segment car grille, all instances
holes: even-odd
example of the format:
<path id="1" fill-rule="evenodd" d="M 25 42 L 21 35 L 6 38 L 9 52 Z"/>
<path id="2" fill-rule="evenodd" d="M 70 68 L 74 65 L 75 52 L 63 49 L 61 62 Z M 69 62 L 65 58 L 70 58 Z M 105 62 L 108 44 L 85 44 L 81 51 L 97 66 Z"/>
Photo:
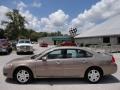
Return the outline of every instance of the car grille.
<path id="1" fill-rule="evenodd" d="M 20 49 L 23 50 L 30 50 L 30 46 L 20 46 Z"/>

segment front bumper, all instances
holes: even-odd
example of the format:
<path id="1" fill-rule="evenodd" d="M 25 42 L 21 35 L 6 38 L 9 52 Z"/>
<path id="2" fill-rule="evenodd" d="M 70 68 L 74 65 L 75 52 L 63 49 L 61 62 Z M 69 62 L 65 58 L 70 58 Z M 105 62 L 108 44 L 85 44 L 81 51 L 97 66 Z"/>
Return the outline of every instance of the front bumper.
<path id="1" fill-rule="evenodd" d="M 33 52 L 33 50 L 18 50 L 16 51 L 20 53 L 21 52 L 25 53 L 29 52 Z"/>
<path id="2" fill-rule="evenodd" d="M 33 47 L 29 46 L 21 46 L 17 47 L 17 52 L 33 52 Z"/>
<path id="3" fill-rule="evenodd" d="M 9 51 L 5 48 L 0 48 L 0 52 L 2 53 L 3 52 L 4 53 Z"/>
<path id="4" fill-rule="evenodd" d="M 11 65 L 11 67 L 5 66 L 3 69 L 3 75 L 7 77 L 8 78 L 13 78 L 13 70 Z"/>

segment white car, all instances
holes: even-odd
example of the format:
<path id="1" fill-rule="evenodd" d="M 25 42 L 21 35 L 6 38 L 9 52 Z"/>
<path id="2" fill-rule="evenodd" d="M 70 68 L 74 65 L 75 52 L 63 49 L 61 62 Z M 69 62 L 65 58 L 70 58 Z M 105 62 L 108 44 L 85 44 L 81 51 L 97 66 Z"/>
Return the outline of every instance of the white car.
<path id="1" fill-rule="evenodd" d="M 18 42 L 16 46 L 17 54 L 24 53 L 29 53 L 33 54 L 33 47 L 30 40 L 28 39 L 21 39 L 19 40 L 18 41 Z"/>

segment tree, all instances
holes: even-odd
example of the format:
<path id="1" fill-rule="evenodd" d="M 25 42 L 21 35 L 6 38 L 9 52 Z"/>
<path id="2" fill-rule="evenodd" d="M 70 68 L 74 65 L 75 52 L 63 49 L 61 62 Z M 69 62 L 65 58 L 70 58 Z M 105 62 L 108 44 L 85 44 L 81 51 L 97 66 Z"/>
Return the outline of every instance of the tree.
<path id="1" fill-rule="evenodd" d="M 11 40 L 16 40 L 20 38 L 28 38 L 32 40 L 37 41 L 37 39 L 41 37 L 54 36 L 61 36 L 62 35 L 60 31 L 48 33 L 49 32 L 37 32 L 34 30 L 25 28 L 25 23 L 28 23 L 25 21 L 25 17 L 24 17 L 20 14 L 18 10 L 14 9 L 11 11 L 6 13 L 7 18 L 8 16 L 9 21 L 1 21 L 3 22 L 1 23 L 6 25 L 6 27 L 4 31 L 4 35 L 6 36 Z"/>
<path id="2" fill-rule="evenodd" d="M 15 10 L 6 13 L 6 15 L 9 19 L 9 21 L 5 21 L 1 22 L 4 24 L 8 24 L 6 26 L 5 32 L 6 30 L 6 34 L 8 38 L 13 40 L 17 39 L 21 36 L 23 36 L 23 31 L 25 33 L 24 29 L 25 31 L 25 25 L 24 24 L 26 23 L 25 18 L 20 15 L 18 10 L 14 9 Z"/>
<path id="3" fill-rule="evenodd" d="M 0 28 L 0 38 L 6 37 L 5 36 L 4 34 L 5 34 L 4 30 Z"/>

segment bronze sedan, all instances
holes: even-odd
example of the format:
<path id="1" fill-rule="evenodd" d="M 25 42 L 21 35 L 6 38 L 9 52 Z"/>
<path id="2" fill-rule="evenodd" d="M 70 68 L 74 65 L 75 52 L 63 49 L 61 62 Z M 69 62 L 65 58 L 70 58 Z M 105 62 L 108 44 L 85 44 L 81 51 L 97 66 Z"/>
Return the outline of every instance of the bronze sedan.
<path id="1" fill-rule="evenodd" d="M 30 82 L 33 78 L 47 78 L 45 77 L 52 78 L 63 78 L 72 77 L 78 78 L 82 77 L 86 78 L 89 82 L 94 83 L 95 83 L 99 82 L 104 75 L 109 75 L 115 73 L 117 70 L 117 65 L 116 65 L 114 57 L 111 55 L 103 53 L 98 53 L 94 51 L 85 48 L 75 47 L 70 47 L 63 46 L 65 47 L 57 47 L 51 48 L 41 53 L 40 54 L 22 58 L 18 58 L 9 62 L 4 66 L 3 73 L 6 77 L 15 79 L 17 82 L 22 84 Z"/>

